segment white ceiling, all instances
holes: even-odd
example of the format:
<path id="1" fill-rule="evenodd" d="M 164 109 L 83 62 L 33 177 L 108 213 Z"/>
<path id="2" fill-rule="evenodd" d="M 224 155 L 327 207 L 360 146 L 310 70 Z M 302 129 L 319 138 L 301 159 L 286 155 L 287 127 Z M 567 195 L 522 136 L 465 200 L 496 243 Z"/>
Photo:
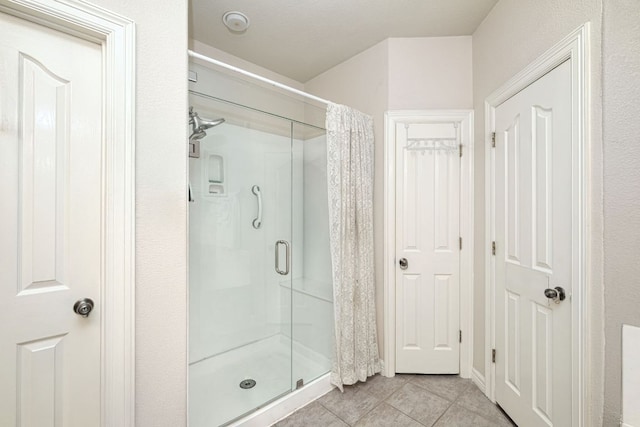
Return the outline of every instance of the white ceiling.
<path id="1" fill-rule="evenodd" d="M 498 0 L 190 0 L 189 25 L 190 38 L 197 40 L 303 83 L 360 52 L 389 37 L 422 37 L 471 35 Z M 232 10 L 242 11 L 250 18 L 250 28 L 243 34 L 233 34 L 222 24 L 222 14 Z"/>

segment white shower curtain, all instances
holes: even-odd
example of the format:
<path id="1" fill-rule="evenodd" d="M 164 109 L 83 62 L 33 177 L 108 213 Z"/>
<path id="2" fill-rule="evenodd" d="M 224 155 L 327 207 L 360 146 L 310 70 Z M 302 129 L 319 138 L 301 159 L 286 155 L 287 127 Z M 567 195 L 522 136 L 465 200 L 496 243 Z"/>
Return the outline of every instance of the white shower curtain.
<path id="1" fill-rule="evenodd" d="M 343 105 L 329 104 L 326 115 L 328 186 L 330 234 L 334 296 L 335 348 L 330 381 L 342 390 L 344 384 L 351 385 L 381 371 L 377 341 L 374 286 L 373 241 L 373 159 L 374 149 L 373 122 L 371 117 Z"/>

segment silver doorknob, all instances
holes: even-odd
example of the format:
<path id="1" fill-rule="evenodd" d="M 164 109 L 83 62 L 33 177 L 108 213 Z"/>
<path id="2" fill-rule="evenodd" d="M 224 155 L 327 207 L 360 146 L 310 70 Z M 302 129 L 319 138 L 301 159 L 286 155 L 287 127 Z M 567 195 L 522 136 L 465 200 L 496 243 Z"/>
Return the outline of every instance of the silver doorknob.
<path id="1" fill-rule="evenodd" d="M 73 311 L 77 314 L 83 317 L 88 317 L 94 306 L 94 302 L 89 298 L 85 298 L 77 301 L 76 302 L 73 307 Z"/>
<path id="2" fill-rule="evenodd" d="M 545 289 L 544 294 L 548 299 L 552 299 L 554 302 L 558 303 L 566 298 L 566 294 L 563 288 L 558 286 L 553 289 L 549 288 Z"/>
<path id="3" fill-rule="evenodd" d="M 399 261 L 399 265 L 401 269 L 406 270 L 408 267 L 408 260 L 405 258 L 401 258 Z"/>

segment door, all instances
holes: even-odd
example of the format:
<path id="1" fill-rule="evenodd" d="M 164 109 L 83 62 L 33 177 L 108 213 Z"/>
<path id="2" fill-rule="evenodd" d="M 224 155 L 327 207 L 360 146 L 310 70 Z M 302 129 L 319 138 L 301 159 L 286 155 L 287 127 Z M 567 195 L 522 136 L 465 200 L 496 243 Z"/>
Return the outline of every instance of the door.
<path id="1" fill-rule="evenodd" d="M 101 67 L 102 55 L 100 46 L 12 16 L 0 13 L 0 211 L 0 426 L 100 426 L 101 405 L 101 284 L 103 279 L 102 206 L 104 195 L 102 191 Z M 73 312 L 74 302 L 85 298 L 92 299 L 94 306 L 87 318 Z"/>
<path id="2" fill-rule="evenodd" d="M 495 113 L 496 144 L 495 153 L 495 288 L 496 400 L 519 426 L 570 426 L 572 401 L 571 327 L 572 255 L 572 227 L 571 85 L 570 62 L 565 62 L 496 108 Z"/>
<path id="3" fill-rule="evenodd" d="M 452 123 L 401 123 L 396 125 L 396 281 L 396 373 L 450 374 L 459 372 L 459 261 L 460 253 L 459 212 L 460 160 L 458 148 L 458 128 Z"/>

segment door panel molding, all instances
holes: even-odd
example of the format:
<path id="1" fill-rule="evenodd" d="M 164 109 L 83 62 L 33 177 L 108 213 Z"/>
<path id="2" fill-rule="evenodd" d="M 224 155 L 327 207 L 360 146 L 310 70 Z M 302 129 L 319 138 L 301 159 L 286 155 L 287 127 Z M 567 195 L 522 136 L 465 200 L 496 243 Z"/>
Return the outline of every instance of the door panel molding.
<path id="1" fill-rule="evenodd" d="M 460 165 L 460 236 L 462 240 L 462 248 L 460 252 L 460 305 L 459 309 L 462 338 L 460 345 L 460 377 L 467 378 L 472 377 L 473 321 L 473 246 L 474 228 L 473 209 L 474 203 L 473 166 L 474 150 L 473 127 L 473 110 L 397 110 L 385 112 L 384 193 L 384 262 L 383 266 L 384 284 L 384 322 L 383 375 L 389 377 L 394 376 L 396 371 L 396 262 L 395 257 L 396 243 L 396 153 L 395 134 L 396 124 L 414 122 L 456 122 L 460 124 L 463 152 Z M 457 236 L 445 236 L 452 242 L 457 241 L 454 250 L 458 250 Z M 418 246 L 422 242 L 412 242 Z"/>
<path id="2" fill-rule="evenodd" d="M 588 298 L 589 275 L 588 268 L 591 250 L 587 229 L 592 219 L 587 202 L 591 189 L 588 158 L 590 140 L 589 133 L 591 126 L 589 104 L 590 73 L 589 69 L 590 23 L 585 23 L 566 37 L 494 92 L 485 101 L 485 142 L 487 148 L 485 152 L 485 196 L 486 210 L 485 233 L 485 264 L 486 268 L 485 281 L 486 286 L 485 299 L 486 309 L 485 326 L 485 394 L 495 403 L 495 366 L 492 362 L 492 351 L 495 347 L 495 316 L 494 312 L 495 290 L 495 263 L 490 248 L 495 238 L 494 213 L 495 197 L 495 160 L 492 146 L 492 134 L 495 130 L 495 108 L 567 60 L 571 62 L 572 108 L 572 157 L 575 167 L 572 173 L 572 205 L 576 211 L 572 227 L 572 239 L 577 243 L 572 255 L 573 259 L 572 272 L 575 282 L 572 297 L 571 329 L 572 349 L 572 426 L 585 426 L 588 411 L 587 398 L 587 383 L 591 370 L 588 348 L 591 331 L 587 310 L 590 305 Z M 545 261 L 547 257 L 543 240 L 539 246 L 538 269 L 552 268 Z M 539 232 L 547 233 L 542 221 Z M 543 402 L 537 402 L 544 408 Z"/>
<path id="3" fill-rule="evenodd" d="M 103 52 L 102 76 L 103 94 L 103 182 L 102 197 L 103 203 L 102 220 L 103 246 L 101 250 L 103 264 L 101 298 L 103 302 L 101 324 L 101 381 L 102 385 L 101 424 L 105 426 L 133 427 L 135 402 L 134 350 L 135 330 L 134 302 L 135 286 L 135 253 L 134 134 L 135 90 L 134 86 L 135 66 L 135 37 L 133 21 L 96 6 L 77 0 L 0 0 L 0 13 L 4 13 L 87 40 L 100 44 Z"/>

